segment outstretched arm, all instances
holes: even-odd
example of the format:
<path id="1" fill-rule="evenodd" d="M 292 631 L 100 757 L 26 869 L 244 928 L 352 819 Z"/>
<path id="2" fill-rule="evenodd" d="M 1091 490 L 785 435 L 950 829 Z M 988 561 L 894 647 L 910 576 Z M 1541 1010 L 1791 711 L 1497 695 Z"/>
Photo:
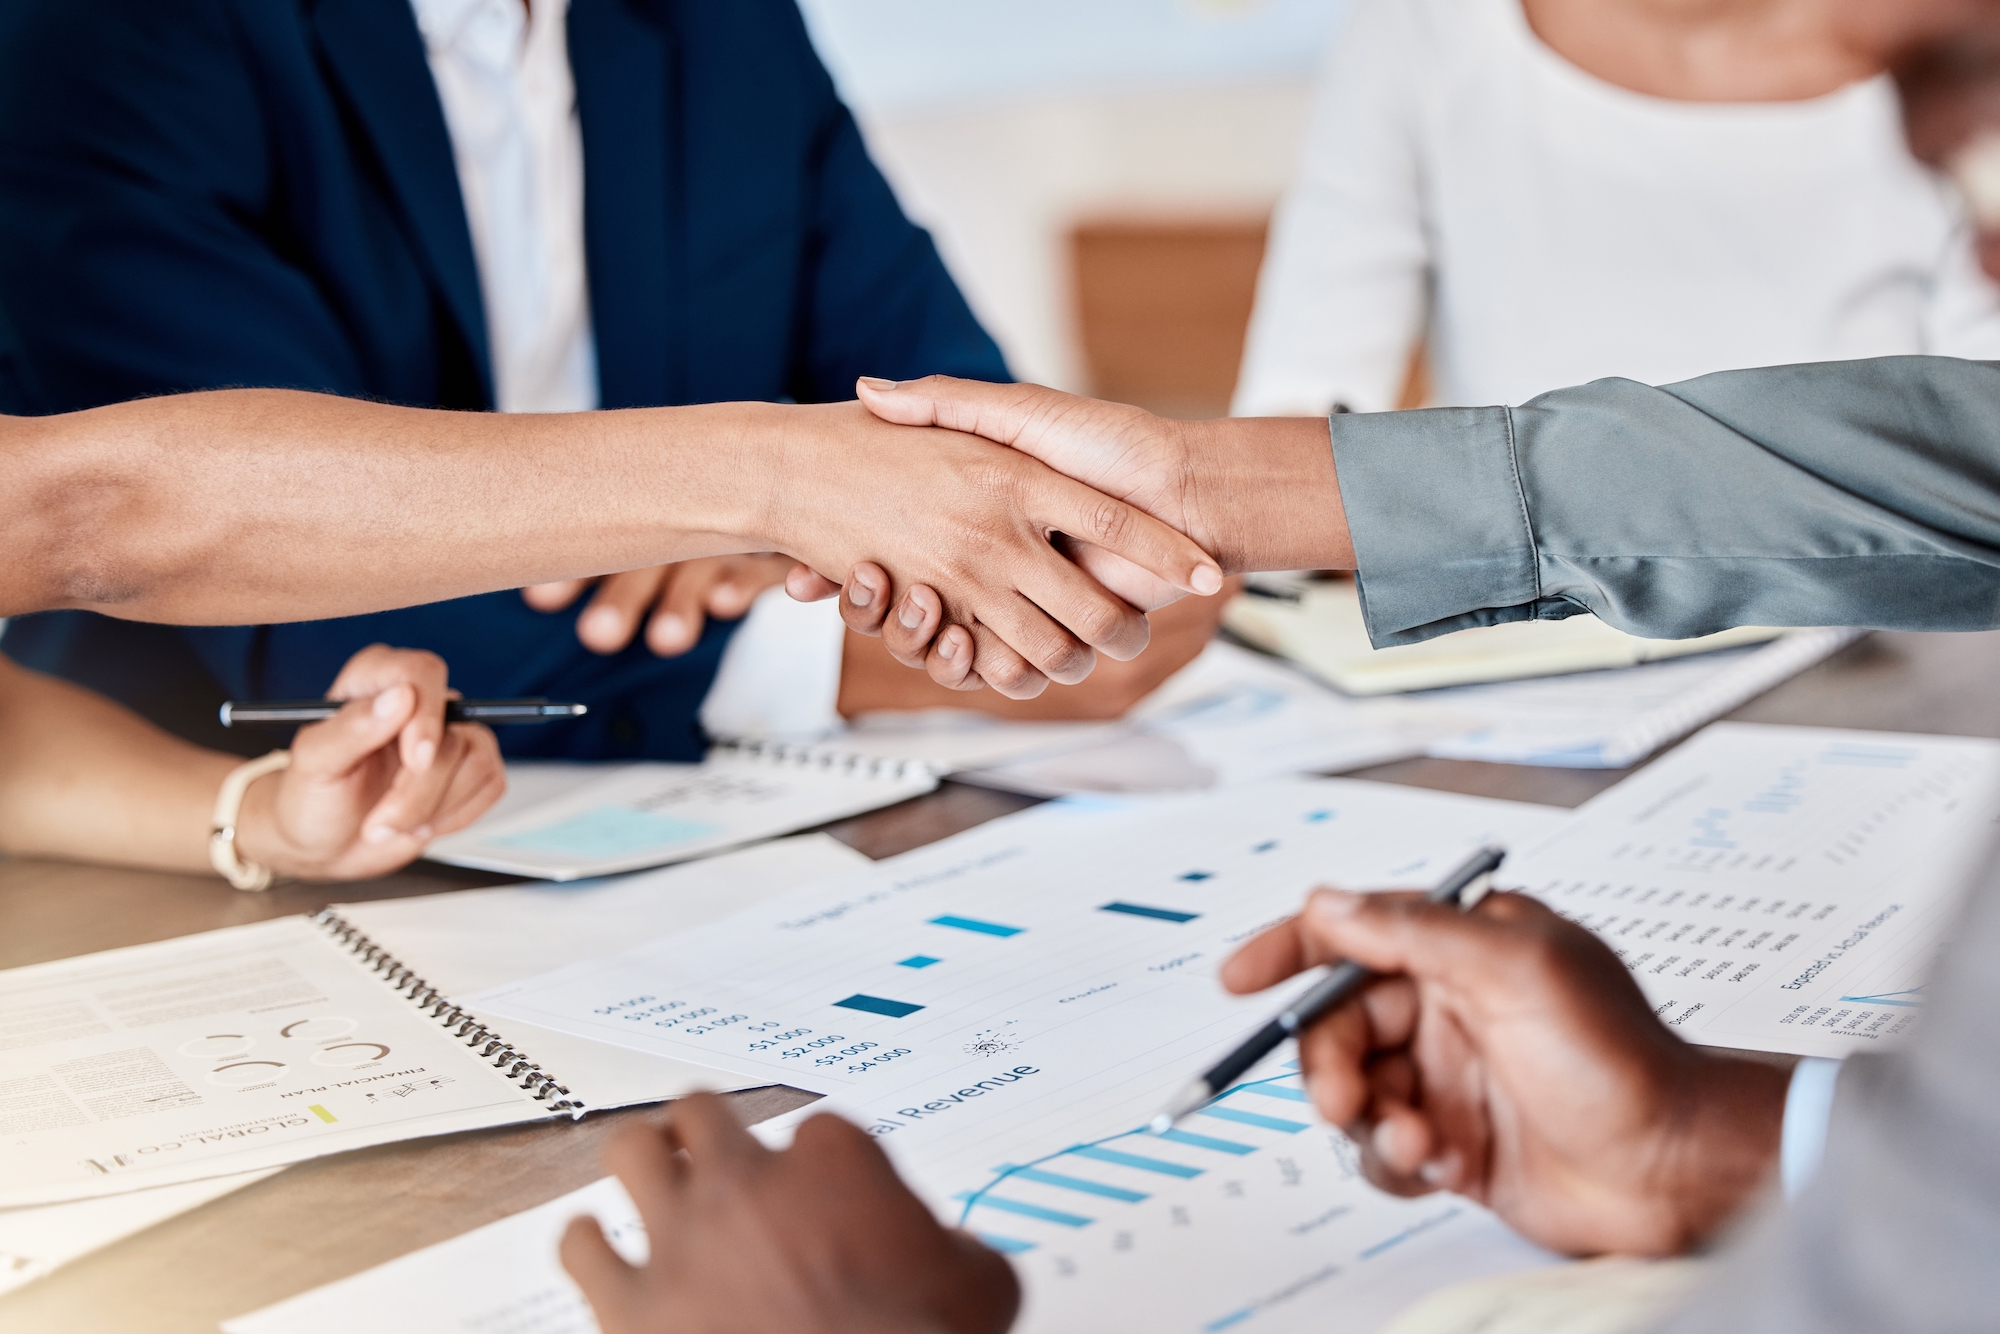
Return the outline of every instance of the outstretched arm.
<path id="1" fill-rule="evenodd" d="M 1003 441 L 1187 531 L 1229 569 L 1356 568 L 1369 630 L 1378 645 L 1410 643 L 1467 626 L 1592 612 L 1629 632 L 1663 639 L 1695 636 L 1736 625 L 1845 625 L 1951 630 L 2000 626 L 2000 366 L 1938 357 L 1898 357 L 1725 372 L 1657 389 L 1616 378 L 1542 395 L 1523 406 L 1344 415 L 1327 422 L 1277 419 L 1182 423 L 1033 386 L 994 386 L 930 378 L 892 387 L 862 382 L 863 401 L 890 421 L 935 422 Z M 903 635 L 893 615 L 883 632 L 903 661 L 921 661 L 929 640 Z M 964 679 L 954 661 L 931 651 L 932 675 L 947 685 Z M 1102 553 L 1083 553 L 1085 568 L 1104 568 Z"/>
<path id="2" fill-rule="evenodd" d="M 1128 660 L 1147 643 L 1144 616 L 1058 555 L 1050 535 L 1067 532 L 1123 551 L 1152 577 L 1183 591 L 1214 591 L 1222 577 L 1199 547 L 1165 525 L 1009 450 L 955 433 L 888 426 L 855 405 L 728 404 L 587 414 L 502 416 L 417 410 L 276 390 L 187 394 L 44 418 L 0 418 L 0 614 L 64 606 L 174 623 L 247 623 L 338 616 L 713 554 L 777 550 L 836 575 L 867 559 L 941 593 L 953 620 L 1017 656 L 988 679 L 1010 693 L 1035 694 L 1048 680 L 1081 680 L 1098 650 Z"/>

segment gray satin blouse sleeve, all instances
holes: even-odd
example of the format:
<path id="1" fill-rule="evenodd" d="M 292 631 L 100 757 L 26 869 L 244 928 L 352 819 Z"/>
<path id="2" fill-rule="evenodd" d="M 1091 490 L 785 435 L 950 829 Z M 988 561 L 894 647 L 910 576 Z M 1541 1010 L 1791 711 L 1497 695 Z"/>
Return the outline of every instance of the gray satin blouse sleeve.
<path id="1" fill-rule="evenodd" d="M 1442 409 L 1332 417 L 1331 434 L 1368 628 L 1377 646 L 1414 642 L 1468 626 L 1589 613 L 1644 637 L 1685 638 L 1740 625 L 1837 625 L 1960 631 L 2000 626 L 2000 364 L 1914 356 L 1725 372 L 1659 388 L 1614 378 L 1546 394 L 1518 408 Z"/>

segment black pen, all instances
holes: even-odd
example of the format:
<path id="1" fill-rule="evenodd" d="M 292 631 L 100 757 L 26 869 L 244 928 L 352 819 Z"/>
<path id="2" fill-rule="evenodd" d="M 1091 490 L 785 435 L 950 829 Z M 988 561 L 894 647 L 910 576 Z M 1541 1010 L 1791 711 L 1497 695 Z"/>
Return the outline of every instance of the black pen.
<path id="1" fill-rule="evenodd" d="M 445 717 L 447 722 L 478 722 L 490 724 L 536 724 L 581 717 L 589 711 L 582 703 L 552 702 L 542 697 L 498 700 L 453 699 L 446 702 Z M 349 701 L 327 700 L 287 700 L 281 701 L 225 702 L 218 713 L 223 726 L 290 726 L 320 722 L 334 717 Z"/>
<path id="2" fill-rule="evenodd" d="M 1221 1093 L 1275 1049 L 1356 995 L 1375 975 L 1370 969 L 1347 959 L 1331 967 L 1323 977 L 1262 1028 L 1177 1094 L 1148 1124 L 1152 1133 L 1163 1133 Z M 1431 903 L 1455 905 L 1464 912 L 1476 905 L 1490 886 L 1490 877 L 1507 855 L 1501 847 L 1490 845 L 1480 848 L 1441 880 L 1426 896 Z"/>

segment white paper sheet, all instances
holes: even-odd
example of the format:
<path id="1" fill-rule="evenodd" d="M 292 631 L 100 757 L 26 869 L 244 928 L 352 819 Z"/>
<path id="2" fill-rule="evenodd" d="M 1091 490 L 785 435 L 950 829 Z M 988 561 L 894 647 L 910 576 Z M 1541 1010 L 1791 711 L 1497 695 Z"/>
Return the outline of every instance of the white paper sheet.
<path id="1" fill-rule="evenodd" d="M 1477 1209 L 1459 1200 L 1392 1201 L 1356 1180 L 1342 1140 L 1310 1125 L 1294 1078 L 1274 1069 L 1177 1140 L 1135 1139 L 1135 1130 L 1165 1096 L 1272 1010 L 1273 997 L 1229 999 L 1214 982 L 1214 969 L 1239 941 L 1294 909 L 1312 884 L 1331 879 L 1359 887 L 1423 884 L 1479 842 L 1528 843 L 1563 823 L 1567 812 L 1371 784 L 1329 780 L 1259 784 L 1207 795 L 1030 811 L 635 952 L 487 994 L 479 1002 L 496 1013 L 834 1094 L 828 1104 L 871 1128 L 931 1205 L 1013 1253 L 1030 1283 L 1028 1329 L 1265 1327 L 1366 1329 L 1439 1281 L 1543 1260 Z"/>
<path id="2" fill-rule="evenodd" d="M 542 1118 L 550 1109 L 405 998 L 306 918 L 288 917 L 0 973 L 0 1034 L 0 1206 L 53 1203 L 272 1167 L 367 1145 Z"/>
<path id="3" fill-rule="evenodd" d="M 642 1221 L 617 1180 L 606 1178 L 553 1201 L 288 1300 L 223 1322 L 224 1334 L 351 1334 L 361 1328 L 372 1334 L 596 1334 L 599 1328 L 584 1298 L 559 1265 L 556 1246 L 571 1219 L 587 1214 L 597 1217 L 613 1247 L 630 1262 L 643 1262 L 647 1243 Z"/>
<path id="4" fill-rule="evenodd" d="M 1038 795 L 1061 795 L 1079 792 L 1153 792 L 1197 790 L 1295 774 L 1336 772 L 1413 756 L 1442 733 L 1463 727 L 1463 720 L 1420 704 L 1349 700 L 1270 658 L 1218 640 L 1133 710 L 1123 731 L 1095 742 L 961 775 L 966 781 Z"/>
<path id="5" fill-rule="evenodd" d="M 561 881 L 606 875 L 682 861 L 837 820 L 934 790 L 938 779 L 925 766 L 853 761 L 844 763 L 822 756 L 799 760 L 718 752 L 699 765 L 641 764 L 626 766 L 535 802 L 517 804 L 431 844 L 426 856 L 445 863 Z"/>
<path id="6" fill-rule="evenodd" d="M 699 926 L 801 885 L 869 865 L 869 859 L 827 835 L 811 833 L 688 863 L 619 877 L 554 884 L 543 882 L 344 905 L 333 909 L 447 995 L 456 997 L 627 948 L 631 942 Z M 724 1090 L 745 1085 L 714 1069 L 526 1024 L 503 1025 L 497 1017 L 467 1006 L 480 1021 L 505 1032 L 511 1044 L 560 1079 L 592 1111 L 676 1098 L 697 1089 Z"/>
<path id="7" fill-rule="evenodd" d="M 1123 735 L 1129 728 L 1122 722 L 1016 722 L 961 709 L 877 712 L 857 718 L 849 728 L 823 743 L 826 749 L 880 759 L 921 763 L 943 775 L 1076 749 Z"/>
<path id="8" fill-rule="evenodd" d="M 2000 804 L 2000 742 L 1806 728 L 1716 724 L 1662 760 L 1582 806 L 1566 828 L 1510 865 L 1509 873 L 1556 909 L 1600 934 L 1624 959 L 1663 1018 L 1690 1040 L 1716 1045 L 1835 1057 L 1898 1037 L 1915 1023 L 1935 951 L 1968 883 L 1987 863 Z"/>
<path id="9" fill-rule="evenodd" d="M 538 882 L 336 905 L 332 909 L 453 999 L 583 960 L 623 951 L 634 943 L 712 922 L 740 909 L 814 881 L 873 865 L 867 857 L 824 833 L 777 840 L 693 862 L 628 875 L 562 883 Z"/>
<path id="10" fill-rule="evenodd" d="M 1401 698 L 1459 717 L 1454 733 L 1430 742 L 1425 753 L 1440 758 L 1575 768 L 1625 768 L 1831 655 L 1863 633 L 1842 628 L 1790 631 L 1768 644 L 1628 667 L 1513 682 L 1438 690 Z"/>
<path id="11" fill-rule="evenodd" d="M 262 1170 L 84 1200 L 0 1210 L 0 1294 L 41 1277 L 78 1258 L 166 1220 L 274 1175 L 280 1168 Z"/>

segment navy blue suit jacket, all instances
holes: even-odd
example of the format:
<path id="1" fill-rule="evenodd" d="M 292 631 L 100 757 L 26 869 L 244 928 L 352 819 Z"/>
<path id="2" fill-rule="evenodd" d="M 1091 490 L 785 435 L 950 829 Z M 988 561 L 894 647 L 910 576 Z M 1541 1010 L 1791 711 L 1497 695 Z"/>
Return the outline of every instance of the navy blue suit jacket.
<path id="1" fill-rule="evenodd" d="M 232 386 L 292 387 L 441 408 L 488 409 L 493 397 L 479 284 L 445 123 L 408 0 L 0 0 L 0 408 L 52 413 L 164 392 Z M 928 235 L 904 218 L 818 59 L 791 0 L 571 0 L 568 34 L 585 155 L 585 232 L 602 404 L 608 408 L 738 400 L 846 400 L 856 375 L 1006 377 L 1004 363 L 945 272 Z M 703 744 L 695 718 L 729 630 L 716 625 L 686 657 L 657 660 L 639 646 L 603 659 L 577 645 L 572 615 L 542 616 L 506 592 L 379 615 L 282 626 L 179 630 L 140 627 L 79 613 L 53 613 L 11 625 L 4 646 L 22 662 L 84 681 L 203 741 L 205 711 L 222 696 L 317 696 L 352 651 L 377 640 L 438 650 L 468 695 L 548 694 L 593 704 L 584 723 L 503 731 L 509 753 L 693 758 Z"/>

